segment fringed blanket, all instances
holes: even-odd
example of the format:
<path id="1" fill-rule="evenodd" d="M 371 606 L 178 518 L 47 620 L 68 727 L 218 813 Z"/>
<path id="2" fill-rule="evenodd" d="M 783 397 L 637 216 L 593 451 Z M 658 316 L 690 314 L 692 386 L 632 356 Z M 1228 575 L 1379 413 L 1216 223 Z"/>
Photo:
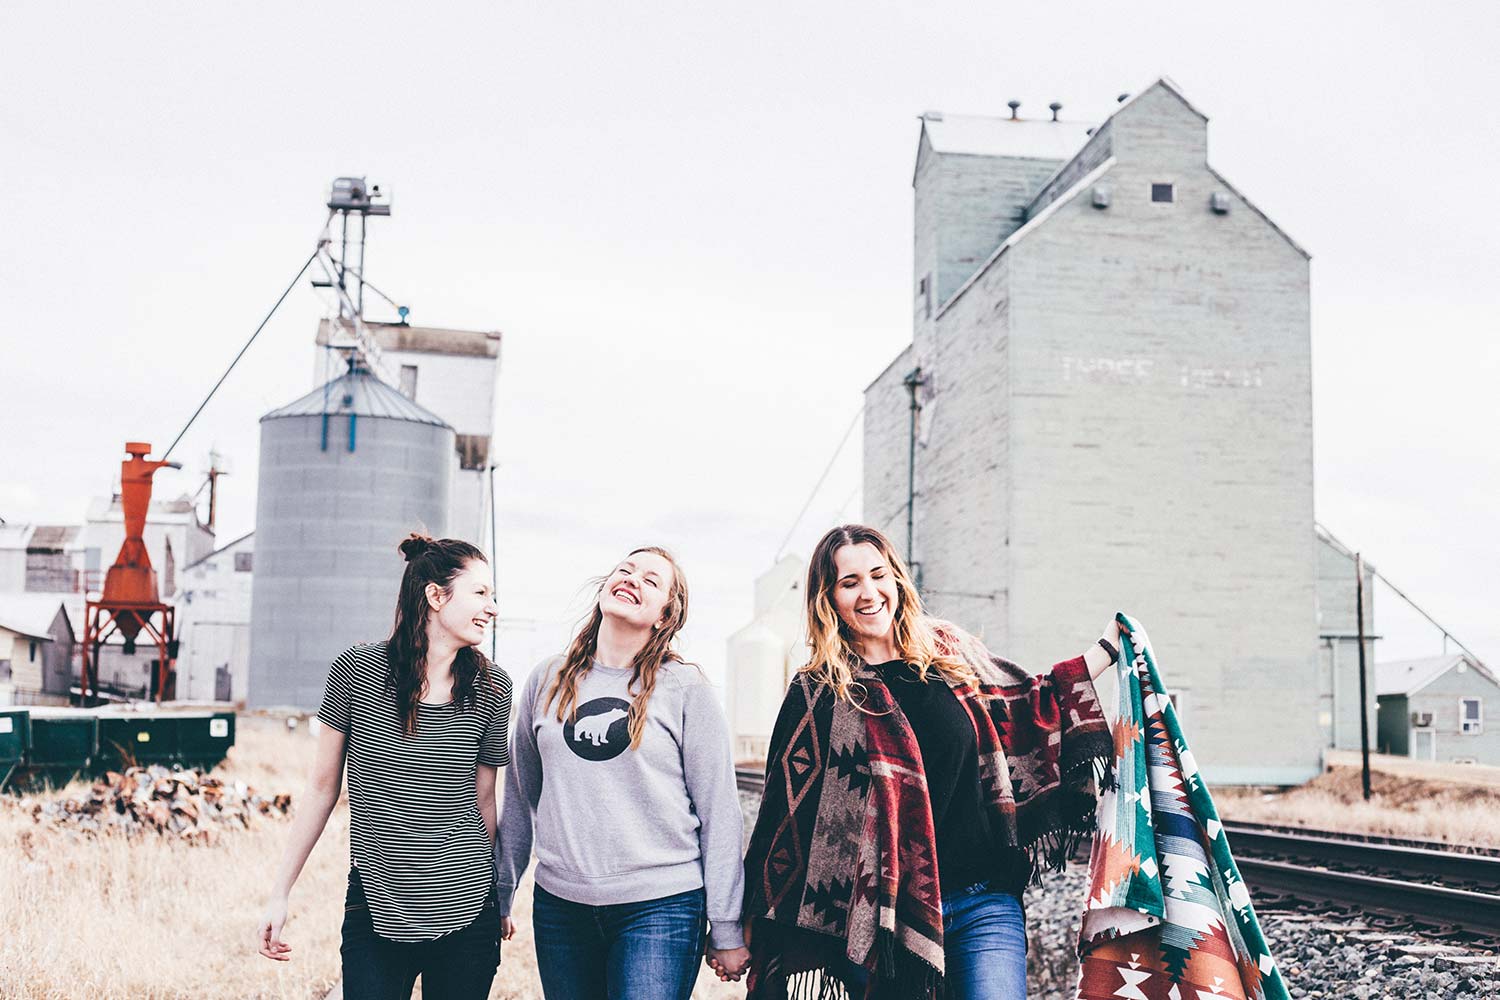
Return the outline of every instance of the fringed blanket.
<path id="1" fill-rule="evenodd" d="M 919 750 L 909 725 L 877 672 L 867 669 L 857 676 L 864 693 L 861 707 L 850 706 L 801 674 L 792 684 L 777 720 L 768 754 L 765 795 L 747 854 L 745 921 L 752 931 L 749 1000 L 786 997 L 789 984 L 798 998 L 857 995 L 884 1000 L 926 1000 L 940 995 L 944 968 L 942 906 L 930 804 Z M 1082 658 L 1061 663 L 1039 677 L 987 652 L 977 640 L 947 623 L 934 622 L 944 652 L 971 665 L 980 681 L 952 688 L 975 726 L 986 819 L 995 845 L 1028 851 L 1034 871 L 1061 867 L 1074 845 L 1094 827 L 1094 765 L 1102 766 L 1111 751 L 1107 725 Z"/>
<path id="2" fill-rule="evenodd" d="M 1202 781 L 1157 668 L 1146 633 L 1138 623 L 1122 614 L 1118 620 L 1129 629 L 1118 660 L 1119 712 L 1115 723 L 1113 777 L 1098 806 L 1098 829 L 1091 858 L 1091 885 L 1081 930 L 1079 1000 L 1287 1000 L 1287 992 L 1261 932 L 1247 888 L 1237 870 L 1208 789 Z"/>

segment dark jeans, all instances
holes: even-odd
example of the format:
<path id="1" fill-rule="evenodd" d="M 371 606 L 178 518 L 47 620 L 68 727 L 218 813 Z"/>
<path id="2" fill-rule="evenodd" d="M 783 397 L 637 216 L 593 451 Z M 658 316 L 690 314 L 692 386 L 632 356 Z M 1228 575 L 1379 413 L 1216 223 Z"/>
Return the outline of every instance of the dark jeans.
<path id="1" fill-rule="evenodd" d="M 1027 942 L 1022 903 L 1016 895 L 991 889 L 984 882 L 945 895 L 943 906 L 945 977 L 945 996 L 951 1000 L 1026 1000 Z M 865 970 L 850 963 L 850 980 L 857 983 L 865 982 Z"/>
<path id="2" fill-rule="evenodd" d="M 536 885 L 532 915 L 538 968 L 545 1000 L 689 1000 L 703 955 L 706 920 L 705 892 L 702 888 L 662 898 L 632 903 L 597 906 L 576 903 L 559 898 Z"/>
<path id="3" fill-rule="evenodd" d="M 494 900 L 488 900 L 473 922 L 461 929 L 428 941 L 412 942 L 391 941 L 376 934 L 357 869 L 351 869 L 346 897 L 341 946 L 343 993 L 346 1000 L 408 1000 L 417 977 L 421 975 L 424 1000 L 486 1000 L 500 960 L 500 920 Z"/>

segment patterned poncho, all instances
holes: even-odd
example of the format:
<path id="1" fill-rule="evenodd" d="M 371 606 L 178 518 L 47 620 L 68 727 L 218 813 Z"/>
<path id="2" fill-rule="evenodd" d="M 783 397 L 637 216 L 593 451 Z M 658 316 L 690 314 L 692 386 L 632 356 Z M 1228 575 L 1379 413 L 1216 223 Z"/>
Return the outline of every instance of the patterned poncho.
<path id="1" fill-rule="evenodd" d="M 1259 928 L 1248 889 L 1237 871 L 1215 808 L 1185 740 L 1173 706 L 1161 682 L 1147 635 L 1138 623 L 1122 614 L 1118 620 L 1132 632 L 1123 642 L 1119 666 L 1120 692 L 1112 786 L 1102 796 L 1092 857 L 1090 894 L 1081 928 L 1079 1000 L 1285 1000 L 1289 996 Z"/>
<path id="2" fill-rule="evenodd" d="M 802 673 L 789 688 L 768 751 L 765 794 L 747 855 L 745 923 L 752 931 L 749 1000 L 785 997 L 789 983 L 800 997 L 844 996 L 858 978 L 866 979 L 863 996 L 885 1000 L 926 1000 L 940 994 L 944 969 L 942 907 L 932 814 L 918 744 L 902 712 L 877 672 L 866 667 L 855 676 L 863 691 L 861 706 L 849 705 Z M 1082 658 L 1070 660 L 1037 677 L 990 653 L 975 638 L 946 623 L 932 622 L 943 654 L 962 659 L 978 676 L 978 683 L 951 686 L 976 729 L 981 794 L 994 845 L 1028 851 L 1034 872 L 1063 865 L 1074 845 L 1094 827 L 1094 765 L 1102 767 L 1111 751 L 1107 725 Z"/>

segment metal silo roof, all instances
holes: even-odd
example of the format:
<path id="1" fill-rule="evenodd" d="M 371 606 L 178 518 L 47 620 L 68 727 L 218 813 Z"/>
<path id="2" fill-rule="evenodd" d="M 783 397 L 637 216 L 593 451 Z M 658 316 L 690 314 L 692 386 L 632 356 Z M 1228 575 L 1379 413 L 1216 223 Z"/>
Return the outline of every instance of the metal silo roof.
<path id="1" fill-rule="evenodd" d="M 371 374 L 356 370 L 333 380 L 289 404 L 266 413 L 261 421 L 289 417 L 350 414 L 447 427 L 448 423 Z"/>

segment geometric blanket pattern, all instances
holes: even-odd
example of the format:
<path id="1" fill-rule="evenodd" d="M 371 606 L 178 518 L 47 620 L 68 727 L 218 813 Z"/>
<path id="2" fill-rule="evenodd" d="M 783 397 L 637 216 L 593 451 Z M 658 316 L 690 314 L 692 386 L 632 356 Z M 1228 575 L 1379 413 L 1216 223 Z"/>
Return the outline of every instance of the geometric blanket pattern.
<path id="1" fill-rule="evenodd" d="M 1119 709 L 1114 725 L 1113 779 L 1101 796 L 1090 866 L 1090 890 L 1080 934 L 1080 1000 L 1288 1000 L 1288 993 L 1263 937 L 1248 890 L 1237 869 L 1211 795 L 1200 776 L 1142 626 L 1122 613 L 1121 655 L 1117 661 Z"/>

